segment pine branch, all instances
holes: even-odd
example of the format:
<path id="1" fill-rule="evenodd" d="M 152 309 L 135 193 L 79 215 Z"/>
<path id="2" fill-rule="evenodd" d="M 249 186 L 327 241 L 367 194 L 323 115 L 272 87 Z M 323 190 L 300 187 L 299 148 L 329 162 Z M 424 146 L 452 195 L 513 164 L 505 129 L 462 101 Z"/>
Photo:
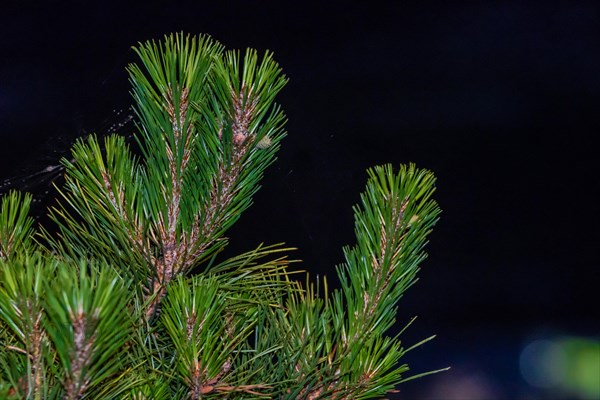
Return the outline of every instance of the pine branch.
<path id="1" fill-rule="evenodd" d="M 12 191 L 2 198 L 2 202 L 0 206 L 0 260 L 8 260 L 12 255 L 23 253 L 30 252 L 32 247 L 33 222 L 33 218 L 28 216 L 31 204 L 32 198 L 30 194 L 23 195 L 18 192 Z"/>
<path id="2" fill-rule="evenodd" d="M 65 399 L 79 399 L 85 397 L 93 397 L 93 393 L 102 391 L 108 396 L 113 396 L 128 389 L 121 378 L 125 366 L 123 362 L 126 351 L 125 343 L 132 330 L 132 321 L 126 308 L 131 298 L 127 280 L 120 279 L 106 264 L 98 273 L 98 266 L 81 262 L 75 268 L 63 265 L 58 268 L 56 285 L 49 291 L 45 307 L 48 317 L 45 328 L 54 345 L 58 358 L 57 372 L 63 386 Z"/>
<path id="3" fill-rule="evenodd" d="M 419 266 L 426 256 L 423 250 L 427 236 L 438 219 L 440 210 L 431 197 L 434 190 L 434 177 L 428 170 L 418 170 L 414 165 L 402 166 L 396 175 L 389 164 L 369 170 L 369 179 L 366 190 L 361 197 L 361 207 L 355 207 L 355 230 L 358 244 L 353 248 L 345 248 L 346 263 L 337 268 L 342 284 L 341 294 L 334 293 L 334 312 L 340 312 L 342 306 L 347 309 L 348 320 L 343 328 L 340 355 L 344 357 L 339 368 L 343 370 L 353 370 L 353 378 L 345 384 L 350 387 L 352 399 L 384 392 L 393 388 L 393 382 L 399 378 L 405 367 L 394 368 L 396 363 L 404 352 L 397 338 L 383 339 L 385 332 L 395 323 L 396 305 L 407 288 L 415 282 Z"/>
<path id="4" fill-rule="evenodd" d="M 5 372 L 8 372 L 15 390 L 33 399 L 44 399 L 46 394 L 44 387 L 47 379 L 45 362 L 48 339 L 44 324 L 46 317 L 44 306 L 47 291 L 46 284 L 46 279 L 50 279 L 56 267 L 53 263 L 49 264 L 45 263 L 39 254 L 27 255 L 23 254 L 16 258 L 11 258 L 10 262 L 0 260 L 0 323 L 6 330 L 2 336 L 3 353 L 2 362 Z"/>
<path id="5" fill-rule="evenodd" d="M 146 71 L 135 65 L 129 67 L 140 125 L 142 156 L 141 165 L 130 153 L 121 138 L 109 137 L 102 148 L 93 136 L 75 146 L 72 162 L 66 161 L 66 190 L 61 193 L 66 204 L 53 210 L 52 217 L 59 227 L 62 240 L 58 240 L 46 232 L 42 235 L 54 253 L 67 254 L 72 258 L 85 257 L 99 258 L 118 265 L 127 265 L 126 274 L 143 283 L 147 305 L 146 319 L 155 314 L 169 283 L 174 277 L 185 274 L 223 248 L 227 243 L 224 233 L 250 204 L 264 170 L 273 161 L 278 142 L 283 137 L 281 112 L 272 106 L 273 96 L 286 82 L 269 54 L 258 65 L 256 52 L 248 51 L 243 63 L 242 80 L 237 80 L 239 61 L 233 52 L 221 57 L 221 46 L 206 37 L 188 38 L 178 35 L 166 38 L 164 44 L 146 43 L 136 48 Z M 267 134 L 271 145 L 265 148 Z"/>
<path id="6" fill-rule="evenodd" d="M 366 191 L 361 197 L 361 207 L 355 207 L 357 246 L 345 249 L 346 263 L 338 267 L 342 288 L 333 292 L 332 298 L 321 299 L 317 289 L 308 284 L 308 291 L 289 295 L 284 310 L 278 313 L 275 320 L 275 330 L 284 336 L 282 349 L 275 353 L 281 367 L 285 369 L 284 379 L 292 383 L 282 395 L 286 398 L 326 399 L 351 399 L 372 398 L 393 391 L 395 384 L 408 369 L 406 365 L 396 365 L 407 350 L 402 348 L 398 337 L 389 338 L 384 335 L 395 321 L 396 304 L 404 292 L 415 280 L 419 264 L 425 257 L 423 250 L 427 236 L 440 214 L 437 205 L 430 199 L 434 188 L 433 175 L 426 170 L 418 170 L 412 165 L 394 173 L 390 165 L 369 170 L 369 180 Z"/>
<path id="7" fill-rule="evenodd" d="M 354 207 L 357 245 L 344 248 L 345 263 L 337 267 L 342 287 L 330 293 L 326 280 L 313 282 L 307 278 L 305 286 L 293 280 L 283 246 L 263 246 L 220 262 L 216 258 L 227 243 L 226 232 L 251 204 L 264 172 L 273 161 L 284 135 L 285 116 L 273 100 L 287 81 L 268 51 L 260 60 L 255 50 L 225 52 L 222 46 L 206 36 L 191 37 L 178 34 L 134 47 L 142 63 L 128 66 L 138 122 L 138 151 L 131 151 L 123 138 L 113 135 L 101 140 L 92 135 L 75 143 L 71 160 L 62 160 L 66 174 L 59 205 L 50 212 L 58 234 L 42 229 L 38 241 L 33 241 L 32 219 L 27 216 L 32 196 L 11 193 L 2 200 L 0 214 L 0 396 L 22 398 L 106 398 L 151 399 L 192 398 L 368 399 L 394 392 L 409 368 L 400 362 L 404 354 L 434 337 L 405 349 L 398 335 L 389 338 L 388 331 L 396 323 L 397 302 L 416 279 L 428 236 L 441 212 L 432 198 L 435 180 L 431 172 L 404 165 L 396 172 L 388 165 L 368 170 L 369 178 L 359 206 Z"/>

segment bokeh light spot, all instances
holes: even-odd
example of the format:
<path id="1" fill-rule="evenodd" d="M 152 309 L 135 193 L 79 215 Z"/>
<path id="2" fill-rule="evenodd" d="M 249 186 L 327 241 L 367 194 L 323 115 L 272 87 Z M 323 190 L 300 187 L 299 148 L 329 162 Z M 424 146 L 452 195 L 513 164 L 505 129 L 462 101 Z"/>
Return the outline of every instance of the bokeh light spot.
<path id="1" fill-rule="evenodd" d="M 521 374 L 525 381 L 530 385 L 539 388 L 545 388 L 549 389 L 559 386 L 565 378 L 565 364 L 566 358 L 565 351 L 559 343 L 548 340 L 536 340 L 527 345 L 520 354 L 520 368 Z"/>

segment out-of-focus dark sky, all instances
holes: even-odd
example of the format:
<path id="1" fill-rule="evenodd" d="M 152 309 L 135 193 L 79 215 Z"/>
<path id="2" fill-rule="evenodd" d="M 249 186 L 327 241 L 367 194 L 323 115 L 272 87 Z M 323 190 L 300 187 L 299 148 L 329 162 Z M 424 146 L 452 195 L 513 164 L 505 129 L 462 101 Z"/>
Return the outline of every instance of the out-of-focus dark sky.
<path id="1" fill-rule="evenodd" d="M 444 212 L 430 242 L 420 281 L 401 299 L 400 320 L 419 315 L 410 338 L 435 333 L 440 337 L 423 349 L 426 361 L 419 364 L 419 348 L 409 358 L 420 368 L 435 368 L 469 361 L 484 375 L 504 374 L 498 393 L 510 396 L 519 388 L 518 361 L 507 357 L 539 332 L 561 335 L 599 334 L 598 309 L 598 178 L 596 137 L 600 132 L 600 4 L 592 1 L 574 1 L 557 4 L 524 1 L 455 3 L 400 2 L 351 4 L 337 1 L 311 6 L 303 2 L 224 2 L 207 6 L 199 2 L 148 2 L 139 6 L 99 2 L 43 5 L 10 1 L 0 13 L 0 180 L 27 170 L 76 136 L 103 128 L 116 110 L 131 104 L 125 66 L 136 59 L 129 46 L 175 31 L 210 34 L 229 48 L 271 49 L 291 81 L 278 98 L 289 117 L 288 132 L 277 162 L 269 171 L 254 205 L 231 232 L 233 250 L 245 250 L 259 243 L 285 242 L 300 249 L 295 255 L 311 273 L 334 275 L 333 266 L 342 262 L 341 246 L 354 243 L 351 206 L 357 203 L 366 179 L 365 169 L 376 164 L 414 162 L 435 172 L 438 177 L 438 200 Z M 506 360 L 495 360 L 493 341 L 502 341 Z"/>

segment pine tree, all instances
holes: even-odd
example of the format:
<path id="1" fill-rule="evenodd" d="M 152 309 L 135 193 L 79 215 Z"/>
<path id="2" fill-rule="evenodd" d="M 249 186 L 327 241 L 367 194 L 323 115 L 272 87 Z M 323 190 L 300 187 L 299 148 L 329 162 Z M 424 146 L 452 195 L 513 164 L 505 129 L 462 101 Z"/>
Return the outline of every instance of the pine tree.
<path id="1" fill-rule="evenodd" d="M 435 179 L 431 172 L 408 165 L 395 170 L 389 165 L 372 168 L 360 204 L 354 207 L 356 246 L 343 248 L 345 262 L 337 267 L 341 288 L 329 292 L 327 281 L 299 283 L 282 244 L 261 246 L 225 261 L 218 257 L 227 244 L 226 232 L 250 205 L 266 168 L 273 162 L 284 135 L 285 116 L 274 100 L 287 81 L 270 53 L 227 51 L 210 37 L 178 34 L 134 47 L 142 63 L 128 66 L 137 120 L 137 143 L 135 151 L 117 134 L 101 139 L 93 135 L 75 142 L 70 160 L 64 159 L 65 177 L 58 205 L 48 211 L 55 228 L 35 227 L 29 214 L 31 195 L 12 192 L 3 197 L 0 210 L 0 399 L 206 399 L 210 398 L 345 399 L 376 398 L 394 391 L 400 383 L 418 376 L 404 377 L 409 367 L 401 362 L 405 353 L 422 343 L 406 348 L 398 336 L 386 335 L 396 322 L 397 303 L 407 288 L 415 282 L 427 236 L 438 219 L 439 209 L 432 197 Z"/>

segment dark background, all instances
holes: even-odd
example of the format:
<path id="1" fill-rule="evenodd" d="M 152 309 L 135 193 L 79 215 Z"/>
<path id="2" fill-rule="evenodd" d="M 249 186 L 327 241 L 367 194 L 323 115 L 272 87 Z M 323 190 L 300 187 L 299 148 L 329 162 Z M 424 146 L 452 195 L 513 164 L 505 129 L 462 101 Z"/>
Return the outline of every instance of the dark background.
<path id="1" fill-rule="evenodd" d="M 408 345 L 434 333 L 439 337 L 405 356 L 414 373 L 452 365 L 450 372 L 401 385 L 402 398 L 519 398 L 536 399 L 578 395 L 555 386 L 537 387 L 522 376 L 522 350 L 533 341 L 571 337 L 598 338 L 598 210 L 598 148 L 600 92 L 600 4 L 575 0 L 556 4 L 518 1 L 462 3 L 367 2 L 360 6 L 338 1 L 314 6 L 301 2 L 221 2 L 219 6 L 199 2 L 110 6 L 103 2 L 53 3 L 7 3 L 0 13 L 0 175 L 5 187 L 18 186 L 19 178 L 39 179 L 35 172 L 55 163 L 77 136 L 105 129 L 120 118 L 112 109 L 125 109 L 131 104 L 125 66 L 136 59 L 129 46 L 173 32 L 208 33 L 229 48 L 272 50 L 291 81 L 278 98 L 290 119 L 278 162 L 269 170 L 254 205 L 230 233 L 233 251 L 246 250 L 260 243 L 284 242 L 300 249 L 294 254 L 312 274 L 327 274 L 335 282 L 333 266 L 343 261 L 341 246 L 354 243 L 352 210 L 366 181 L 365 169 L 376 164 L 414 162 L 435 172 L 438 178 L 437 199 L 444 211 L 431 239 L 419 282 L 409 290 L 400 303 L 399 323 L 420 316 L 404 336 Z"/>

